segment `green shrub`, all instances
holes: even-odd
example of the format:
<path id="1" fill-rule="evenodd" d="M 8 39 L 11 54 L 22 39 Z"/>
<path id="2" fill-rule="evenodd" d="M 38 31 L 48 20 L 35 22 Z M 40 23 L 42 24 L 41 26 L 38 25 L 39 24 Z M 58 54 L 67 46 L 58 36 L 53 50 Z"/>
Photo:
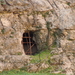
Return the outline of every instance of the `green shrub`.
<path id="1" fill-rule="evenodd" d="M 1 30 L 2 34 L 6 33 L 5 32 L 5 29 L 4 28 Z"/>

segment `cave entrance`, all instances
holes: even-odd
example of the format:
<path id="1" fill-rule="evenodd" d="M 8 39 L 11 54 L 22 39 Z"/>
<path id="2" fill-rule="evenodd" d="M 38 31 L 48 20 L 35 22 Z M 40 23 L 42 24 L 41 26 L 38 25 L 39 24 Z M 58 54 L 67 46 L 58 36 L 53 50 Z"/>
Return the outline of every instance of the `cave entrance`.
<path id="1" fill-rule="evenodd" d="M 28 31 L 23 34 L 22 42 L 25 54 L 28 55 L 33 55 L 37 53 L 37 46 L 35 41 L 33 40 L 34 36 L 33 37 L 34 33 L 33 31 Z"/>

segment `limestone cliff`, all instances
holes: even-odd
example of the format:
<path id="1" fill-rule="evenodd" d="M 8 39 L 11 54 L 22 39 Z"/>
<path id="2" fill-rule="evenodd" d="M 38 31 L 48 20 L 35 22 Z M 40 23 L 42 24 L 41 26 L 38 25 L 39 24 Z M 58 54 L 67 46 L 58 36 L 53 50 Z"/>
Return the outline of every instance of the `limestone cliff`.
<path id="1" fill-rule="evenodd" d="M 14 54 L 15 56 L 20 54 L 20 56 L 23 56 L 25 54 L 24 51 L 23 46 L 21 42 L 22 41 L 23 33 L 26 31 L 34 31 L 35 35 L 34 36 L 36 39 L 37 47 L 39 50 L 43 50 L 46 45 L 50 47 L 55 41 L 56 43 L 57 49 L 53 51 L 58 53 L 59 54 L 54 57 L 53 58 L 57 60 L 58 63 L 60 59 L 60 61 L 64 64 L 62 65 L 60 65 L 66 72 L 68 75 L 75 74 L 75 55 L 75 22 L 75 0 L 0 0 L 0 59 L 1 57 L 0 61 L 2 62 L 1 59 L 2 59 L 4 61 L 3 57 L 4 59 L 7 55 L 8 56 L 10 60 L 11 58 L 9 57 L 13 57 Z M 3 67 L 2 64 L 1 62 L 0 67 Z M 8 63 L 7 60 L 6 63 Z"/>

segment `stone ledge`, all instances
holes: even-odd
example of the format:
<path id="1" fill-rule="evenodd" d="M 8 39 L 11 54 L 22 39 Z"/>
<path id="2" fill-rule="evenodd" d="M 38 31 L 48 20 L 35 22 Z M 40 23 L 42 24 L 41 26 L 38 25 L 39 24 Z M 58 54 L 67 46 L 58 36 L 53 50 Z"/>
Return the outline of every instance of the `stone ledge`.
<path id="1" fill-rule="evenodd" d="M 52 9 L 49 3 L 45 0 L 40 0 L 42 1 L 38 0 L 1 0 L 0 3 L 0 9 L 1 7 L 0 12 L 6 11 L 11 12 L 27 11 L 33 10 L 40 11 L 44 11 Z M 38 7 L 37 8 L 37 6 L 38 6 Z"/>

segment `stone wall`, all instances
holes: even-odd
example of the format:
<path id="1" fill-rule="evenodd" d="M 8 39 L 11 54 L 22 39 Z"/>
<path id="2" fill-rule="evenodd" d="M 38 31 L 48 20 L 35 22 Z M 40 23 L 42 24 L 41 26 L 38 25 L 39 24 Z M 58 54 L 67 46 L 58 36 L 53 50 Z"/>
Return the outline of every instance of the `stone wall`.
<path id="1" fill-rule="evenodd" d="M 61 60 L 63 63 L 63 65 L 61 65 L 62 69 L 66 70 L 66 73 L 70 75 L 74 73 L 75 72 L 74 69 L 75 63 L 74 65 L 75 59 L 75 46 L 74 48 L 75 42 L 75 34 L 74 36 L 75 30 L 75 1 L 73 0 L 1 0 L 0 3 L 0 36 L 0 54 L 1 56 L 6 55 L 15 55 L 17 57 L 16 55 L 25 56 L 25 55 L 22 43 L 21 44 L 23 34 L 24 32 L 29 30 L 30 31 L 36 31 L 35 34 L 37 46 L 39 50 L 44 50 L 47 45 L 50 47 L 55 41 L 57 46 L 56 50 L 54 51 L 55 53 L 57 49 L 57 51 L 58 55 L 56 55 L 60 58 L 56 58 L 54 59 L 58 60 L 62 59 Z M 58 51 L 62 50 L 61 51 L 61 52 Z M 60 56 L 62 57 L 59 57 Z"/>

